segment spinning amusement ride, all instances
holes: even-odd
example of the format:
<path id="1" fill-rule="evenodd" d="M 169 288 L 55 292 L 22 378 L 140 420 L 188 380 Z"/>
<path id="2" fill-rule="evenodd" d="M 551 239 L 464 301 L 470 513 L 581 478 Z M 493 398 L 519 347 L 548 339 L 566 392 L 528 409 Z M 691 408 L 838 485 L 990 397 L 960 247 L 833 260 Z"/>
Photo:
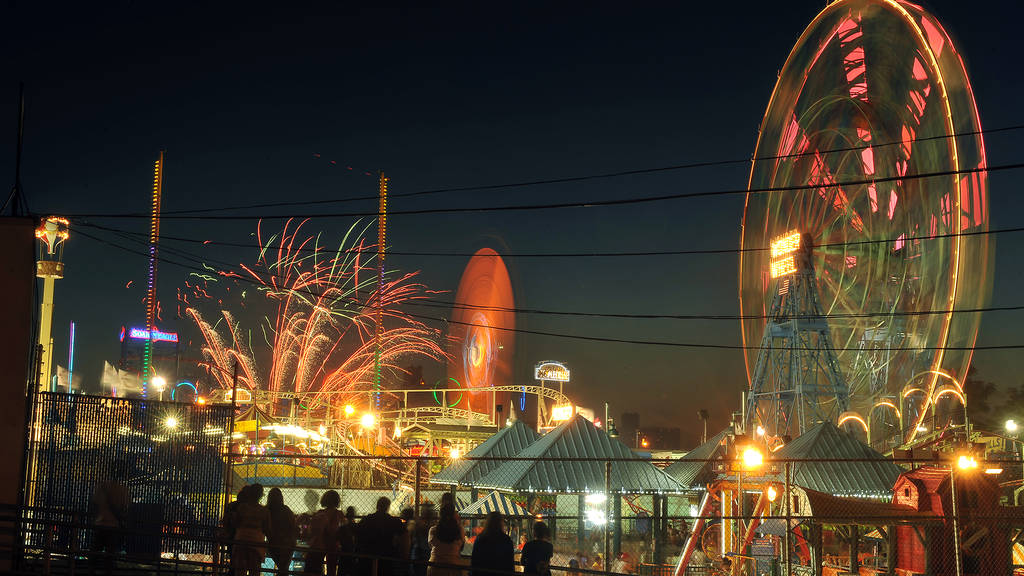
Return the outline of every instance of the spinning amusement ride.
<path id="1" fill-rule="evenodd" d="M 960 383 L 968 370 L 980 318 L 992 274 L 987 234 L 989 220 L 985 150 L 976 105 L 962 59 L 940 23 L 913 3 L 891 0 L 847 0 L 832 3 L 814 19 L 797 41 L 782 70 L 760 129 L 743 217 L 740 283 L 742 330 L 750 388 L 744 416 L 748 431 L 760 427 L 770 441 L 780 442 L 824 419 L 865 429 L 873 446 L 889 448 L 913 442 L 932 421 L 950 423 L 952 414 L 963 414 L 964 394 Z"/>

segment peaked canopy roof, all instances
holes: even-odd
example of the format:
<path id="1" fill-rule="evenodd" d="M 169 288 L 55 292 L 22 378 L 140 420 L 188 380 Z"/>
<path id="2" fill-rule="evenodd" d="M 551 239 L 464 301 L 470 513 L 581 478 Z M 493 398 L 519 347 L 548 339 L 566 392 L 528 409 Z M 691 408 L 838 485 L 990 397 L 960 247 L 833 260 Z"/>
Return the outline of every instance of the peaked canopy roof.
<path id="1" fill-rule="evenodd" d="M 497 491 L 492 491 L 489 495 L 461 509 L 458 513 L 463 516 L 486 515 L 494 511 L 500 512 L 506 517 L 513 517 L 520 518 L 531 517 L 532 515 L 527 509 L 507 496 Z"/>
<path id="2" fill-rule="evenodd" d="M 605 491 L 605 460 L 620 459 L 612 462 L 611 483 L 613 492 L 634 493 L 683 492 L 683 487 L 668 475 L 637 455 L 619 440 L 610 437 L 584 417 L 577 415 L 542 437 L 518 454 L 519 460 L 506 461 L 474 483 L 476 487 L 526 492 L 549 492 L 588 493 Z"/>
<path id="3" fill-rule="evenodd" d="M 808 430 L 775 453 L 772 458 L 783 460 L 792 458 L 790 477 L 792 483 L 804 488 L 836 496 L 887 499 L 891 496 L 893 487 L 902 470 L 899 466 L 881 454 L 829 422 L 822 422 Z"/>
<path id="4" fill-rule="evenodd" d="M 726 428 L 664 469 L 665 473 L 672 477 L 685 487 L 692 489 L 703 489 L 704 485 L 713 479 L 716 475 L 711 466 L 711 461 L 721 458 L 724 454 L 725 448 L 724 442 L 731 428 Z"/>
<path id="5" fill-rule="evenodd" d="M 511 426 L 503 428 L 467 454 L 466 457 L 487 458 L 505 458 L 518 455 L 521 451 L 539 438 L 539 434 L 521 421 L 516 420 Z M 456 461 L 432 477 L 431 483 L 452 484 L 456 485 L 461 484 L 471 485 L 486 474 L 499 467 L 503 462 L 499 460 L 482 460 L 462 459 Z"/>

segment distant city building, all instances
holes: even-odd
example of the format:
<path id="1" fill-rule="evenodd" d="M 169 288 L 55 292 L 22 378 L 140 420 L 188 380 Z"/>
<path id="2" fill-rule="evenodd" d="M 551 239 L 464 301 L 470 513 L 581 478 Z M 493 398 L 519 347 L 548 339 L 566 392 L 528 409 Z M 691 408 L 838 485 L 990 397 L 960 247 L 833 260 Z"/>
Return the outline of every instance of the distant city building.
<path id="1" fill-rule="evenodd" d="M 626 444 L 634 448 L 639 447 L 639 442 L 637 438 L 637 433 L 640 428 L 640 415 L 636 412 L 623 412 L 616 422 L 616 426 L 619 431 L 620 437 Z"/>
<path id="2" fill-rule="evenodd" d="M 681 429 L 678 427 L 639 427 L 640 447 L 650 450 L 668 450 L 679 449 L 681 446 Z M 642 445 L 646 439 L 647 446 Z"/>

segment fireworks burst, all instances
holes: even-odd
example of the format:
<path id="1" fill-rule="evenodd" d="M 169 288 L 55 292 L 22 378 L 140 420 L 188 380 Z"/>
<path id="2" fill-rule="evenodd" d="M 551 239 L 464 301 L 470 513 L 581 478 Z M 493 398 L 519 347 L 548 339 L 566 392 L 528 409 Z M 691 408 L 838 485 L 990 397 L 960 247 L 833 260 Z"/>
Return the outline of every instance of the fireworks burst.
<path id="1" fill-rule="evenodd" d="M 217 271 L 215 275 L 198 275 L 187 286 L 185 315 L 193 319 L 203 337 L 204 365 L 212 378 L 225 388 L 231 388 L 235 361 L 239 370 L 239 385 L 251 389 L 304 394 L 304 405 L 343 405 L 372 390 L 377 344 L 375 339 L 377 290 L 375 258 L 363 239 L 366 228 L 350 227 L 335 251 L 322 246 L 320 235 L 308 235 L 302 230 L 306 222 L 287 221 L 281 232 L 265 238 L 261 221 L 256 230 L 261 252 L 253 265 L 242 264 L 237 271 Z M 419 273 L 389 273 L 379 294 L 385 327 L 380 344 L 380 363 L 385 374 L 400 372 L 399 362 L 415 356 L 439 359 L 445 355 L 438 342 L 440 333 L 401 311 L 403 304 L 426 298 L 433 293 L 415 279 Z M 246 326 L 213 293 L 218 282 L 226 293 L 232 284 L 254 284 L 261 298 L 254 299 L 239 285 L 233 292 L 250 317 L 258 310 L 259 326 Z M 204 315 L 196 303 L 204 301 L 216 302 L 217 313 Z M 254 333 L 260 346 L 253 348 Z"/>

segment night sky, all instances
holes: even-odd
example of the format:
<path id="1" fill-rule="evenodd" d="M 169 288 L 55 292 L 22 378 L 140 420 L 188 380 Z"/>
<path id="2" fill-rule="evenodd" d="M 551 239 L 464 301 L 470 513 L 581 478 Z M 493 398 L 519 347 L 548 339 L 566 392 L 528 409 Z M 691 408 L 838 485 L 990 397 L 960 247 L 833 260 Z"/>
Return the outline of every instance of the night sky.
<path id="1" fill-rule="evenodd" d="M 0 82 L 0 174 L 12 182 L 18 81 L 26 82 L 27 108 L 23 185 L 32 212 L 66 214 L 148 211 L 152 161 L 167 149 L 164 210 L 373 195 L 377 180 L 361 172 L 386 170 L 394 193 L 652 168 L 698 161 L 749 158 L 779 69 L 800 33 L 822 6 L 822 1 L 728 3 L 432 3 L 341 5 L 318 3 L 241 4 L 7 2 L 2 18 L 3 71 Z M 644 204 L 560 210 L 396 216 L 390 220 L 390 245 L 395 251 L 468 252 L 487 245 L 504 252 L 596 252 L 738 247 L 743 195 Z M 516 379 L 526 381 L 538 359 L 562 359 L 574 370 L 570 392 L 580 404 L 598 408 L 608 400 L 614 413 L 640 411 L 642 425 L 679 425 L 688 444 L 696 437 L 698 407 L 710 410 L 713 428 L 725 424 L 746 380 L 741 353 L 517 336 Z M 737 255 L 507 260 L 520 308 L 646 314 L 737 314 Z M 65 253 L 68 277 L 58 282 L 54 327 L 58 364 L 66 364 L 68 322 L 78 323 L 76 370 L 97 391 L 102 361 L 117 361 L 119 327 L 143 322 L 144 259 L 73 231 Z M 964 53 L 985 129 L 1021 124 L 1020 3 L 928 2 Z M 749 164 L 491 191 L 462 192 L 394 200 L 391 209 L 591 200 L 746 187 Z M 740 344 L 736 321 L 616 320 L 519 315 L 518 328 L 629 339 Z M 1023 233 L 998 236 L 992 305 L 1021 305 Z M 422 272 L 422 280 L 452 299 L 467 257 L 392 257 L 388 266 Z M 1021 170 L 990 176 L 992 228 L 1022 226 Z M 164 220 L 166 235 L 247 243 L 256 223 Z M 990 351 L 974 356 L 982 378 L 1017 386 L 1020 351 Z M 1019 312 L 994 312 L 984 317 L 978 344 L 1022 343 Z M 1021 162 L 1024 133 L 1015 131 L 987 137 L 989 165 Z M 252 262 L 255 250 L 171 244 L 213 261 Z M 188 270 L 164 264 L 158 282 L 166 309 Z M 317 219 L 306 226 L 337 242 L 353 219 Z M 373 211 L 373 201 L 294 209 L 295 213 Z M 145 233 L 147 221 L 93 218 L 90 222 Z M 188 321 L 165 320 L 161 328 L 187 330 Z M 128 246 L 110 233 L 87 232 Z M 427 366 L 428 378 L 442 369 Z"/>

